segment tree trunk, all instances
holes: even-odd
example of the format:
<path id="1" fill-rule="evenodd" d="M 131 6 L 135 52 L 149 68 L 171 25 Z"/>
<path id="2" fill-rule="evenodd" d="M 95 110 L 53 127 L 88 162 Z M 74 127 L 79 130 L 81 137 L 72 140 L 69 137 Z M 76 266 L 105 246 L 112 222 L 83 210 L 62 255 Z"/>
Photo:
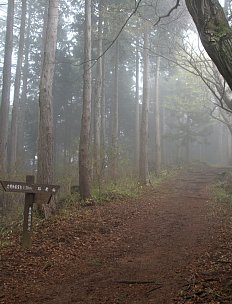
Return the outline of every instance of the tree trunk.
<path id="1" fill-rule="evenodd" d="M 186 129 L 186 133 L 184 142 L 185 156 L 185 162 L 188 164 L 190 161 L 190 148 L 191 140 L 190 142 L 191 126 L 191 120 L 189 115 L 187 113 Z"/>
<path id="2" fill-rule="evenodd" d="M 80 194 L 81 198 L 85 201 L 91 198 L 89 168 L 90 155 L 89 154 L 90 133 L 91 119 L 91 0 L 85 0 L 85 44 L 84 48 L 85 58 L 84 70 L 83 101 L 83 106 L 82 115 L 80 136 L 79 155 L 79 178 Z"/>
<path id="3" fill-rule="evenodd" d="M 22 68 L 23 56 L 25 37 L 26 11 L 27 13 L 27 2 L 26 0 L 22 0 L 21 15 L 21 22 L 19 40 L 18 56 L 17 61 L 15 81 L 14 92 L 14 96 L 12 114 L 11 126 L 10 137 L 10 144 L 8 145 L 9 151 L 9 172 L 12 174 L 16 173 L 16 169 L 17 163 L 16 165 L 17 145 L 18 122 L 19 110 L 19 98 L 20 94 L 21 74 Z"/>
<path id="4" fill-rule="evenodd" d="M 64 117 L 65 121 L 64 126 L 64 135 L 65 137 L 63 143 L 63 171 L 65 175 L 69 174 L 69 170 L 70 170 L 69 166 L 70 162 L 70 131 L 72 127 L 70 119 L 70 107 L 67 102 L 66 102 L 64 106 Z"/>
<path id="5" fill-rule="evenodd" d="M 143 58 L 144 62 L 143 79 L 143 95 L 142 112 L 141 119 L 140 140 L 140 164 L 139 179 L 141 184 L 146 185 L 148 184 L 148 178 L 149 180 L 148 171 L 148 116 L 149 98 L 148 94 L 149 82 L 149 62 L 148 43 L 149 37 L 148 32 L 148 28 L 146 27 L 144 34 L 144 51 Z"/>
<path id="6" fill-rule="evenodd" d="M 94 157 L 93 161 L 94 169 L 94 178 L 99 184 L 101 176 L 101 112 L 102 90 L 102 59 L 101 54 L 102 56 L 102 28 L 103 30 L 102 23 L 102 12 L 103 4 L 102 0 L 99 3 L 99 8 L 98 31 L 98 42 L 97 57 L 99 58 L 97 62 L 97 66 L 96 87 L 95 95 L 94 112 Z"/>
<path id="7" fill-rule="evenodd" d="M 13 46 L 13 34 L 14 12 L 14 0 L 8 0 L 7 21 L 6 33 L 5 44 L 4 63 L 3 70 L 3 76 L 2 95 L 0 111 L 0 174 L 1 174 L 6 172 L 6 164 L 7 142 L 8 133 L 9 115 L 10 98 L 11 78 L 11 65 Z"/>
<path id="8" fill-rule="evenodd" d="M 106 129 L 106 116 L 107 118 L 106 111 L 106 81 L 105 77 L 106 69 L 106 55 L 105 53 L 102 57 L 102 90 L 101 115 L 101 164 L 102 176 L 103 180 L 105 178 L 106 170 L 106 147 L 108 140 Z M 102 36 L 104 42 L 104 39 L 107 35 L 108 28 L 107 24 L 109 23 L 104 19 L 103 18 L 104 22 L 103 32 Z M 104 0 L 104 10 L 106 9 L 107 9 L 107 1 Z M 103 10 L 103 15 L 104 17 L 104 12 Z"/>
<path id="9" fill-rule="evenodd" d="M 30 42 L 31 20 L 31 9 L 29 9 L 29 14 L 27 24 L 27 30 L 24 54 L 25 54 L 23 70 L 22 75 L 22 90 L 21 97 L 19 103 L 19 116 L 18 123 L 17 144 L 17 155 L 18 169 L 20 170 L 25 167 L 24 166 L 24 160 L 25 162 L 24 155 L 24 129 L 25 113 L 25 109 L 27 101 L 28 80 L 29 66 L 29 58 Z"/>
<path id="10" fill-rule="evenodd" d="M 37 182 L 40 183 L 51 184 L 53 181 L 54 159 L 54 139 L 53 116 L 53 98 L 52 94 L 55 63 L 56 46 L 57 38 L 58 14 L 58 0 L 49 0 L 48 17 L 46 36 L 44 51 L 43 63 L 39 89 L 40 89 L 39 96 L 39 105 L 40 111 L 39 126 L 38 149 L 38 163 Z M 39 211 L 41 208 L 41 201 L 42 200 L 38 199 L 39 205 L 38 204 Z"/>
<path id="11" fill-rule="evenodd" d="M 160 63 L 161 59 L 159 55 L 157 58 L 156 66 L 156 70 L 155 89 L 155 161 L 156 173 L 159 174 L 161 170 L 161 135 L 160 116 L 160 105 L 159 86 Z"/>
<path id="12" fill-rule="evenodd" d="M 203 45 L 206 51 L 213 61 L 217 67 L 221 74 L 225 79 L 232 90 L 232 31 L 227 20 L 225 15 L 223 9 L 217 0 L 206 0 L 202 1 L 196 0 L 186 0 L 186 4 L 189 11 L 195 23 L 201 39 Z"/>
<path id="13" fill-rule="evenodd" d="M 139 153 L 140 145 L 139 147 L 140 137 L 140 113 L 139 94 L 139 80 L 140 74 L 139 67 L 140 69 L 139 58 L 139 40 L 137 40 L 136 47 L 136 87 L 135 106 L 135 111 L 136 115 L 135 122 L 135 128 L 136 132 L 135 137 L 135 156 L 136 170 L 137 175 L 139 171 Z"/>
<path id="14" fill-rule="evenodd" d="M 112 142 L 111 161 L 110 163 L 111 167 L 111 177 L 114 182 L 116 182 L 118 172 L 118 90 L 119 70 L 119 43 L 118 39 L 117 39 L 115 47 L 115 58 L 114 79 L 114 86 L 113 101 L 111 110 L 112 124 L 112 131 L 111 138 Z"/>
<path id="15" fill-rule="evenodd" d="M 104 176 L 105 172 L 105 155 L 106 137 L 106 106 L 105 87 L 105 56 L 103 56 L 102 61 L 102 93 L 101 112 L 101 161 L 102 173 Z"/>

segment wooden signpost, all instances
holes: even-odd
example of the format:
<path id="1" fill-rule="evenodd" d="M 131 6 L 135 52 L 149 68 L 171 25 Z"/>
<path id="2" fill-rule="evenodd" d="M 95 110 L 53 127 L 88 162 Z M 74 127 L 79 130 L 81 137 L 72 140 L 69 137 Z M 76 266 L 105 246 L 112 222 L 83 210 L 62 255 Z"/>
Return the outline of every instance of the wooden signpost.
<path id="1" fill-rule="evenodd" d="M 52 197 L 52 195 L 56 194 L 60 187 L 56 185 L 34 184 L 34 176 L 30 175 L 26 175 L 26 182 L 22 182 L 4 181 L 0 180 L 0 182 L 5 192 L 16 192 L 25 193 L 24 216 L 23 227 L 22 246 L 25 248 L 30 248 L 32 244 L 32 224 L 33 208 L 33 204 L 35 201 L 35 193 L 48 193 L 48 199 L 47 203 L 49 203 Z"/>

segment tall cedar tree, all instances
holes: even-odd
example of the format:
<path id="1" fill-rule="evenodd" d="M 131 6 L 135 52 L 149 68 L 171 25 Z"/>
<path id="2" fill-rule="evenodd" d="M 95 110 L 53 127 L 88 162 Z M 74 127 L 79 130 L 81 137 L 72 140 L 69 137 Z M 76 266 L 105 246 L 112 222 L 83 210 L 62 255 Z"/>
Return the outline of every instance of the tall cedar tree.
<path id="1" fill-rule="evenodd" d="M 137 39 L 136 44 L 136 85 L 135 104 L 135 111 L 136 115 L 135 122 L 135 128 L 136 132 L 135 141 L 135 152 L 136 170 L 137 175 L 139 171 L 139 154 L 140 146 L 139 148 L 140 136 L 140 113 L 139 94 L 139 88 L 140 74 L 139 67 L 140 69 L 139 58 L 139 39 Z"/>
<path id="2" fill-rule="evenodd" d="M 32 11 L 31 7 L 29 8 L 28 17 L 26 35 L 26 37 L 24 49 L 24 64 L 22 74 L 22 90 L 19 107 L 18 129 L 17 134 L 17 168 L 24 168 L 25 157 L 24 152 L 25 139 L 24 136 L 25 131 L 24 128 L 25 115 L 27 100 L 28 87 L 29 65 L 29 58 L 30 44 L 31 22 L 31 17 Z"/>
<path id="3" fill-rule="evenodd" d="M 161 57 L 157 55 L 156 66 L 155 86 L 155 161 L 156 173 L 159 174 L 161 170 L 161 134 L 160 115 L 160 104 L 159 87 L 160 69 L 160 65 Z"/>
<path id="4" fill-rule="evenodd" d="M 79 177 L 80 195 L 82 200 L 86 201 L 91 198 L 90 179 L 89 165 L 90 159 L 89 147 L 90 141 L 91 112 L 91 0 L 85 0 L 85 40 L 84 51 L 85 57 L 84 62 L 84 72 L 83 79 L 84 77 L 83 90 L 83 104 L 82 115 L 80 136 L 79 153 Z"/>
<path id="5" fill-rule="evenodd" d="M 118 89 L 119 83 L 118 85 L 119 79 L 119 39 L 117 39 L 115 45 L 115 56 L 114 77 L 114 86 L 112 103 L 111 108 L 112 129 L 111 134 L 111 145 L 112 143 L 111 150 L 111 158 L 110 163 L 111 177 L 114 182 L 116 182 L 117 177 L 118 159 L 118 111 L 118 102 L 119 104 L 118 95 Z"/>
<path id="6" fill-rule="evenodd" d="M 102 90 L 102 56 L 101 58 L 102 52 L 102 38 L 103 20 L 102 16 L 103 0 L 99 1 L 99 8 L 98 31 L 98 38 L 97 57 L 99 58 L 97 62 L 97 66 L 96 85 L 95 91 L 94 114 L 94 164 L 94 177 L 98 182 L 100 181 L 101 167 L 101 112 Z"/>
<path id="7" fill-rule="evenodd" d="M 11 66 L 13 46 L 13 34 L 14 12 L 14 0 L 8 0 L 7 21 L 5 44 L 3 75 L 2 96 L 0 112 L 0 174 L 6 172 L 7 145 L 8 130 L 9 118 L 10 94 L 11 80 Z"/>
<path id="8" fill-rule="evenodd" d="M 139 176 L 139 180 L 143 185 L 147 185 L 149 177 L 148 176 L 148 118 L 149 98 L 148 94 L 149 76 L 149 61 L 148 40 L 149 42 L 148 26 L 146 26 L 144 34 L 144 49 L 143 58 L 144 62 L 143 77 L 143 96 L 142 111 L 141 118 L 140 141 L 140 159 Z"/>
<path id="9" fill-rule="evenodd" d="M 37 182 L 46 184 L 50 184 L 53 182 L 54 160 L 53 161 L 54 153 L 54 141 L 53 118 L 53 98 L 52 94 L 53 88 L 53 80 L 54 76 L 55 60 L 57 37 L 58 15 L 58 0 L 50 0 L 49 2 L 48 15 L 44 52 L 42 70 L 39 89 L 40 90 L 39 97 L 39 107 L 40 111 L 39 126 L 38 151 L 38 163 Z M 41 209 L 41 204 L 39 203 L 38 209 Z M 38 203 L 40 200 L 38 198 Z"/>
<path id="10" fill-rule="evenodd" d="M 15 79 L 14 94 L 14 95 L 11 124 L 10 139 L 10 144 L 8 145 L 9 151 L 9 170 L 12 174 L 16 172 L 16 164 L 17 149 L 18 121 L 19 111 L 20 89 L 21 81 L 22 65 L 24 52 L 25 30 L 26 20 L 27 4 L 27 0 L 22 0 L 21 13 L 21 20 L 19 40 L 18 54 Z"/>

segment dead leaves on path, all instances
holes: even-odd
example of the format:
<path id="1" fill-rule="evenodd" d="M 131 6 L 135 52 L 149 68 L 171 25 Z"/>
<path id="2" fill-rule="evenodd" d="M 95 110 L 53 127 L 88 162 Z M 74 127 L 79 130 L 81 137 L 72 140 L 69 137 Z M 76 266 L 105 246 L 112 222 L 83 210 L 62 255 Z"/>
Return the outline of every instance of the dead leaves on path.
<path id="1" fill-rule="evenodd" d="M 147 303 L 188 304 L 232 304 L 232 262 L 231 219 L 232 211 L 225 212 L 225 208 L 215 208 L 207 218 L 213 231 L 206 229 L 202 235 L 202 230 L 208 222 L 205 218 L 209 204 L 205 186 L 194 182 L 204 175 L 200 172 L 173 181 L 159 191 L 153 190 L 142 197 L 139 202 L 122 201 L 102 206 L 96 206 L 70 211 L 61 217 L 39 225 L 34 234 L 33 246 L 31 250 L 24 251 L 20 248 L 18 235 L 12 245 L 2 250 L 0 256 L 0 303 L 5 304 L 34 303 L 55 303 L 56 296 L 63 296 L 59 303 L 84 303 L 93 304 L 136 303 L 147 304 Z M 191 243 L 190 238 L 195 236 L 195 242 Z M 175 300 L 171 299 L 174 295 L 173 290 L 177 296 Z M 181 207 L 183 212 L 180 219 Z M 71 302 L 73 296 L 75 301 Z"/>
<path id="2" fill-rule="evenodd" d="M 232 304 L 232 243 L 231 234 L 232 222 L 229 214 L 231 214 L 231 210 L 229 206 L 224 205 L 224 210 L 220 210 L 224 212 L 224 221 L 220 228 L 215 230 L 217 233 L 214 238 L 210 251 L 205 253 L 205 255 L 198 259 L 194 265 L 191 265 L 191 276 L 186 280 L 188 281 L 182 288 L 179 297 L 175 298 L 175 303 L 182 304 Z M 229 212 L 225 212 L 226 209 Z M 220 214 L 218 216 L 220 219 Z"/>

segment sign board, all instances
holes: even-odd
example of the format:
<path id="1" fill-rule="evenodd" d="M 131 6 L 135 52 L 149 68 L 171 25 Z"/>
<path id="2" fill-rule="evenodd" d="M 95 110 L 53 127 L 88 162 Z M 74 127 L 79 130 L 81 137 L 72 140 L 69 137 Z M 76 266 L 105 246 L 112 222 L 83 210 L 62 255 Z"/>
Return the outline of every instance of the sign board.
<path id="1" fill-rule="evenodd" d="M 22 182 L 4 181 L 0 180 L 0 182 L 2 186 L 6 192 L 13 192 L 32 193 L 43 193 L 56 194 L 58 191 L 60 187 L 61 186 L 54 185 L 38 184 L 34 184 Z"/>
<path id="2" fill-rule="evenodd" d="M 24 216 L 23 227 L 23 231 L 22 244 L 24 248 L 30 248 L 32 243 L 32 224 L 33 206 L 35 199 L 35 194 L 42 193 L 46 193 L 50 196 L 47 203 L 49 203 L 53 195 L 56 194 L 60 187 L 56 185 L 36 184 L 34 183 L 35 177 L 27 175 L 26 178 L 26 182 L 3 181 L 1 179 L 0 182 L 5 192 L 14 192 L 25 193 Z"/>

